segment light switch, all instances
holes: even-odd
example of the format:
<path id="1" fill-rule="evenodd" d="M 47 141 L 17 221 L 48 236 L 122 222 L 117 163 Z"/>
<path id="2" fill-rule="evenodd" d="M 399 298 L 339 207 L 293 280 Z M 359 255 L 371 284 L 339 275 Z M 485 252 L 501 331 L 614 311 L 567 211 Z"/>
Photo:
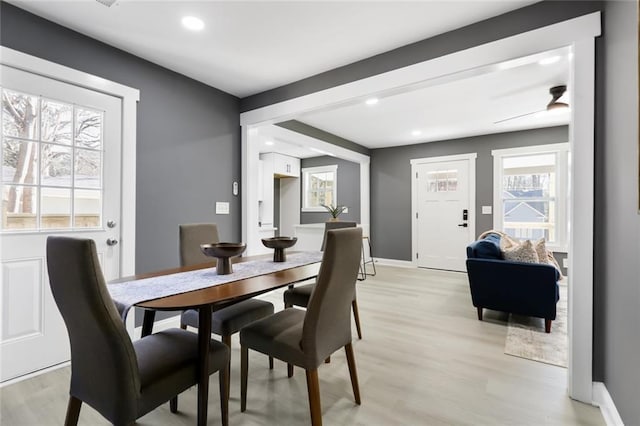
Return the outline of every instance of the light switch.
<path id="1" fill-rule="evenodd" d="M 488 215 L 492 214 L 492 206 L 482 206 L 482 214 L 484 215 Z"/>
<path id="2" fill-rule="evenodd" d="M 229 204 L 228 202 L 216 202 L 216 214 L 229 214 L 230 209 Z"/>

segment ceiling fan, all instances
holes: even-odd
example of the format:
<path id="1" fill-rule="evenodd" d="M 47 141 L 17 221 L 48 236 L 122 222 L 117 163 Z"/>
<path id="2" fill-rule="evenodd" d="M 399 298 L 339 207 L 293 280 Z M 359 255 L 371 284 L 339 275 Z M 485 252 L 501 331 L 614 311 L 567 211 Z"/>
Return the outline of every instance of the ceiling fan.
<path id="1" fill-rule="evenodd" d="M 567 89 L 567 85 L 557 85 L 559 86 L 554 86 L 549 89 L 549 92 L 552 97 L 551 101 L 547 105 L 545 109 L 531 112 L 507 118 L 493 122 L 497 124 L 527 116 L 536 114 L 547 111 L 559 111 L 570 108 L 568 103 L 558 101 L 563 96 Z"/>

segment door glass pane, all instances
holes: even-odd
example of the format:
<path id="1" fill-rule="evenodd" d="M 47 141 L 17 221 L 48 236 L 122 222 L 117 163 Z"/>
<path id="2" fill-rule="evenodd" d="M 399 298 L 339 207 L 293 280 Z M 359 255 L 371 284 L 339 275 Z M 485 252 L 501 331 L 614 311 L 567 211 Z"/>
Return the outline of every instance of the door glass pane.
<path id="1" fill-rule="evenodd" d="M 453 192 L 457 191 L 458 175 L 458 174 L 457 170 L 452 170 L 447 173 L 448 189 L 449 192 Z"/>
<path id="2" fill-rule="evenodd" d="M 101 226 L 101 191 L 97 190 L 84 190 L 78 189 L 74 191 L 74 228 L 92 228 Z"/>
<path id="3" fill-rule="evenodd" d="M 76 146 L 94 149 L 101 149 L 102 145 L 102 114 L 101 112 L 80 108 L 76 108 L 76 122 L 75 139 Z"/>
<path id="4" fill-rule="evenodd" d="M 6 136 L 12 136 L 27 139 L 38 139 L 38 97 L 22 93 L 11 91 L 4 89 L 2 91 L 3 125 L 3 134 Z"/>
<path id="5" fill-rule="evenodd" d="M 1 229 L 6 230 L 24 230 L 37 228 L 36 218 L 37 210 L 37 187 L 17 185 L 2 185 L 2 224 Z"/>
<path id="6" fill-rule="evenodd" d="M 3 157 L 2 172 L 2 181 L 20 184 L 37 184 L 37 174 L 38 146 L 36 142 L 21 141 L 9 139 L 4 140 L 2 150 Z"/>
<path id="7" fill-rule="evenodd" d="M 61 188 L 57 188 L 41 187 L 41 219 L 40 228 L 71 228 L 71 189 Z"/>
<path id="8" fill-rule="evenodd" d="M 72 151 L 70 147 L 43 143 L 41 150 L 41 185 L 54 186 L 63 186 L 67 187 L 71 186 L 72 162 Z"/>
<path id="9" fill-rule="evenodd" d="M 92 188 L 100 188 L 101 182 L 101 153 L 102 152 L 82 149 L 76 149 L 75 170 L 75 187 Z"/>
<path id="10" fill-rule="evenodd" d="M 72 105 L 42 99 L 41 122 L 41 138 L 43 141 L 52 142 L 60 144 L 70 145 L 72 137 Z"/>

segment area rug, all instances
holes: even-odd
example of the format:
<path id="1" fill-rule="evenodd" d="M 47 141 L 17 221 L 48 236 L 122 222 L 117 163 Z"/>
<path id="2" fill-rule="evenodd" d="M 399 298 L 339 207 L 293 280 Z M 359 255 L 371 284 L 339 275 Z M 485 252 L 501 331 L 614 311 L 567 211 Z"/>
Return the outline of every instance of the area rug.
<path id="1" fill-rule="evenodd" d="M 510 355 L 567 368 L 567 287 L 566 282 L 560 282 L 560 298 L 556 307 L 556 319 L 552 322 L 551 333 L 547 334 L 544 330 L 544 319 L 511 314 L 509 318 L 507 335 L 504 353 Z"/>

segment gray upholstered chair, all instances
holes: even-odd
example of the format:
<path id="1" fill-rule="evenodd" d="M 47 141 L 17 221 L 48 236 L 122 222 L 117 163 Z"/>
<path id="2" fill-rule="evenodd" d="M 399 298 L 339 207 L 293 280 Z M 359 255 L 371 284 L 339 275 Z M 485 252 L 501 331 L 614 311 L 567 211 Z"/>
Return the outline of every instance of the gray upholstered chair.
<path id="1" fill-rule="evenodd" d="M 51 290 L 68 330 L 71 347 L 71 373 L 70 396 L 65 425 L 76 425 L 83 401 L 115 425 L 127 425 L 171 399 L 171 412 L 177 412 L 177 395 L 197 383 L 198 373 L 198 339 L 196 334 L 178 329 L 171 329 L 150 335 L 132 343 L 106 287 L 97 256 L 94 240 L 61 237 L 49 237 L 47 241 L 47 263 Z M 211 341 L 210 352 L 210 373 L 220 370 L 220 380 L 222 423 L 228 424 L 228 400 L 226 370 L 229 360 L 229 349 L 219 342 Z"/>
<path id="2" fill-rule="evenodd" d="M 273 303 L 257 299 L 248 299 L 213 312 L 212 317 L 212 333 L 220 335 L 224 344 L 231 348 L 231 336 L 247 324 L 275 313 Z M 200 248 L 200 244 L 220 242 L 217 225 L 213 223 L 197 223 L 195 224 L 184 224 L 179 226 L 179 246 L 181 266 L 190 266 L 213 261 L 211 258 L 203 254 Z M 194 310 L 185 310 L 181 316 L 181 329 L 189 326 L 197 328 L 199 320 L 198 312 Z M 273 359 L 269 357 L 269 366 L 273 369 Z"/>
<path id="3" fill-rule="evenodd" d="M 285 308 L 296 306 L 307 307 L 310 298 L 314 288 L 315 284 L 308 284 L 295 287 L 291 287 L 284 292 L 284 304 Z M 324 251 L 326 242 L 326 235 L 329 230 L 355 227 L 357 226 L 356 222 L 346 221 L 325 222 L 325 230 L 321 250 Z M 362 340 L 362 335 L 356 293 L 355 290 L 352 302 L 352 307 L 358 338 Z"/>
<path id="4" fill-rule="evenodd" d="M 241 356 L 241 412 L 246 410 L 248 366 L 248 349 L 252 349 L 305 369 L 306 373 L 312 425 L 322 425 L 320 397 L 317 368 L 324 360 L 341 347 L 345 348 L 355 400 L 360 405 L 359 387 L 352 345 L 350 310 L 360 262 L 362 231 L 359 227 L 327 231 L 326 246 L 315 289 L 311 297 L 306 311 L 293 308 L 289 308 L 244 327 L 240 332 Z"/>

